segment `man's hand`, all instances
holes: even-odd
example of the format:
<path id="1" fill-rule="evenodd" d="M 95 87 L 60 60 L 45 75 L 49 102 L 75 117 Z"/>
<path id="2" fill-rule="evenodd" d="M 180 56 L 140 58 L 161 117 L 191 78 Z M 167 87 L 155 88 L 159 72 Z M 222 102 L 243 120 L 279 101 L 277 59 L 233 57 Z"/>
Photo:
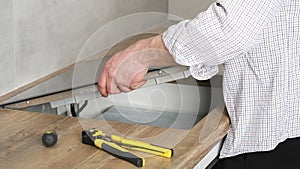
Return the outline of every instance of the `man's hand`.
<path id="1" fill-rule="evenodd" d="M 177 65 L 173 58 L 169 53 L 164 44 L 162 40 L 162 35 L 156 36 L 141 40 L 137 42 L 123 51 L 117 53 L 110 58 L 110 60 L 106 62 L 103 69 L 98 81 L 98 88 L 100 93 L 105 97 L 109 94 L 115 94 L 123 92 L 128 92 L 132 90 L 136 89 L 140 87 L 146 83 L 144 76 L 147 72 L 148 68 L 153 67 L 162 66 L 166 66 Z"/>

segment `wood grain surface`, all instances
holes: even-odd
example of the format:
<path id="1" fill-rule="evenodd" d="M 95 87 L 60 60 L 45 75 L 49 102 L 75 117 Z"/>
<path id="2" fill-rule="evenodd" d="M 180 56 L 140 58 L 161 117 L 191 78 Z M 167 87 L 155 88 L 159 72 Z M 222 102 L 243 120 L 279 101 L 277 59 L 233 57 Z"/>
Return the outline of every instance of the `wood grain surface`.
<path id="1" fill-rule="evenodd" d="M 117 134 L 124 137 L 144 141 L 166 147 L 173 148 L 175 153 L 172 159 L 160 157 L 138 152 L 134 152 L 146 158 L 145 168 L 193 168 L 209 151 L 216 144 L 226 135 L 229 124 L 229 120 L 226 111 L 219 107 L 210 112 L 209 114 L 190 130 L 173 129 L 133 124 L 128 124 L 90 119 L 83 119 L 45 114 L 4 109 L 0 109 L 0 168 L 21 168 L 25 169 L 52 168 L 58 169 L 79 168 L 135 168 L 135 166 L 129 163 L 114 157 L 94 147 L 87 145 L 81 143 L 81 130 L 89 128 L 97 128 L 109 134 Z M 57 144 L 49 148 L 43 146 L 41 140 L 42 133 L 48 130 L 56 130 L 59 136 Z M 209 119 L 220 119 L 216 122 L 210 123 Z"/>

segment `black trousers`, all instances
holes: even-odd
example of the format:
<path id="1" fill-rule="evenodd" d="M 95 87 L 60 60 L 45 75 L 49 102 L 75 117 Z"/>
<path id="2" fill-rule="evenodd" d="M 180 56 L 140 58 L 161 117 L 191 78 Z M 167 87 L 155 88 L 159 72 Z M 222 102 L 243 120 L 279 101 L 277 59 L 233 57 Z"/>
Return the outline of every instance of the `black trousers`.
<path id="1" fill-rule="evenodd" d="M 293 139 L 289 139 L 284 142 L 279 144 L 274 150 L 266 152 L 261 152 L 249 153 L 227 158 L 222 159 L 219 161 L 217 163 L 212 169 L 300 169 L 300 138 L 295 138 Z"/>

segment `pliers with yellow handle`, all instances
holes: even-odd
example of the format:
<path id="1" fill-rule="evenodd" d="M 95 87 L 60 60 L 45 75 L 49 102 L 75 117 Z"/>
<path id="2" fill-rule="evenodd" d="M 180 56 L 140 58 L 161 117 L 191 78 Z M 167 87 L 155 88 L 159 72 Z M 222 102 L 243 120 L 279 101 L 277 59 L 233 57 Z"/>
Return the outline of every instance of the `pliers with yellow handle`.
<path id="1" fill-rule="evenodd" d="M 143 167 L 145 164 L 145 159 L 133 153 L 129 152 L 126 148 L 139 151 L 170 158 L 172 157 L 174 152 L 173 149 L 170 149 L 154 145 L 144 142 L 134 140 L 126 139 L 122 137 L 114 135 L 107 135 L 101 131 L 99 130 L 94 129 L 91 129 L 87 130 L 83 130 L 82 133 L 82 143 L 94 146 L 99 148 L 119 158 L 127 161 L 137 166 L 138 167 Z"/>

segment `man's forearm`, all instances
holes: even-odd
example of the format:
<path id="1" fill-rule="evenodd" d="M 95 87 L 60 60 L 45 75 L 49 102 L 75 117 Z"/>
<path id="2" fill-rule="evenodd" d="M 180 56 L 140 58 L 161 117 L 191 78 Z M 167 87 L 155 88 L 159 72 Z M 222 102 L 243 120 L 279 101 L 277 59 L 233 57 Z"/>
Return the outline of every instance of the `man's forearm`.
<path id="1" fill-rule="evenodd" d="M 169 66 L 178 65 L 171 54 L 170 54 L 163 41 L 162 36 L 163 35 L 158 35 L 156 36 L 151 38 L 144 41 L 143 39 L 140 43 L 144 43 L 146 44 L 148 43 L 151 47 L 147 49 L 143 49 L 144 52 L 149 52 L 149 55 L 143 55 L 141 59 L 142 59 L 145 64 L 149 68 L 154 67 Z"/>

